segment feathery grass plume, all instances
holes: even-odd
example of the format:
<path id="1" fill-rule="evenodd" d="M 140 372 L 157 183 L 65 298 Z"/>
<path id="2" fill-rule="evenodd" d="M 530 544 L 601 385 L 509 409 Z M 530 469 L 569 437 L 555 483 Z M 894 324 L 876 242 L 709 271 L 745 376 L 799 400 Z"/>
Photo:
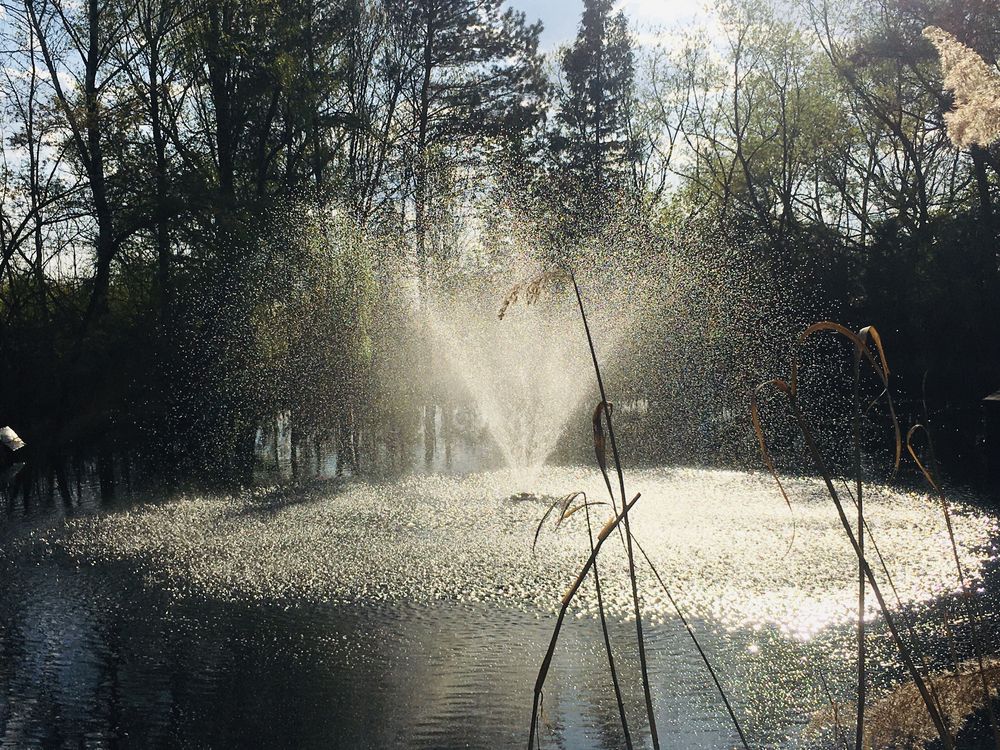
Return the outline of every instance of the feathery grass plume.
<path id="1" fill-rule="evenodd" d="M 951 34 L 936 26 L 927 26 L 922 33 L 937 49 L 944 74 L 944 88 L 953 92 L 954 100 L 953 110 L 944 114 L 949 136 L 955 147 L 987 146 L 1000 138 L 1000 74 L 973 50 L 960 42 Z"/>
<path id="2" fill-rule="evenodd" d="M 789 380 L 777 378 L 760 384 L 751 394 L 751 419 L 766 466 L 774 478 L 787 504 L 789 499 L 770 455 L 759 413 L 759 397 L 769 386 L 783 395 L 816 469 L 821 476 L 857 558 L 862 572 L 875 597 L 891 636 L 921 698 L 945 750 L 953 750 L 954 742 L 931 690 L 915 664 L 911 654 L 911 648 L 902 638 L 859 541 L 864 530 L 864 516 L 859 502 L 859 530 L 855 533 L 835 484 L 832 472 L 818 447 L 813 428 L 799 404 L 799 350 L 812 336 L 821 332 L 834 332 L 853 344 L 856 361 L 854 369 L 855 379 L 860 377 L 858 366 L 863 358 L 867 361 L 883 388 L 892 418 L 895 436 L 895 453 L 894 468 L 898 468 L 901 456 L 902 439 L 888 387 L 889 372 L 880 338 L 875 327 L 866 327 L 858 335 L 838 323 L 823 320 L 808 327 L 799 335 L 791 360 L 791 371 Z M 863 702 L 865 689 L 863 662 L 864 648 L 859 638 L 859 662 L 857 750 L 864 748 Z M 856 409 L 860 398 L 857 386 L 855 390 Z M 860 477 L 860 467 L 855 465 L 855 474 Z"/>
<path id="3" fill-rule="evenodd" d="M 523 292 L 525 305 L 531 305 L 538 301 L 543 293 L 571 280 L 571 273 L 558 269 L 543 272 L 526 282 L 514 285 L 509 293 L 504 299 L 498 312 L 498 319 L 503 320 L 510 306 L 517 303 Z"/>

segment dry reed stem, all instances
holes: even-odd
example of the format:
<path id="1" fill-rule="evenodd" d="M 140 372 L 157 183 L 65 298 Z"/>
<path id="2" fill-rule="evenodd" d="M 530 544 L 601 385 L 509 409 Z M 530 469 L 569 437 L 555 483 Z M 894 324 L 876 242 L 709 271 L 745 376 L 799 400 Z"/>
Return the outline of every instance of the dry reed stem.
<path id="1" fill-rule="evenodd" d="M 845 750 L 849 750 L 850 746 L 846 735 L 839 719 L 839 709 L 826 680 L 821 671 L 815 670 L 823 688 L 832 712 L 832 719 L 835 732 L 840 738 Z"/>
<path id="2" fill-rule="evenodd" d="M 624 511 L 627 496 L 617 443 L 615 439 L 610 413 L 610 408 L 593 340 L 579 287 L 573 274 L 565 270 L 558 269 L 544 272 L 526 284 L 515 285 L 504 300 L 497 315 L 502 321 L 510 306 L 516 302 L 523 292 L 526 304 L 535 303 L 544 291 L 566 281 L 571 281 L 586 335 L 607 423 L 608 439 L 611 445 L 620 492 L 624 532 L 624 543 L 628 560 L 628 567 L 635 620 L 637 644 L 644 697 L 653 750 L 660 750 L 649 679 L 635 562 L 629 520 Z M 603 429 L 599 417 L 595 417 L 595 448 L 604 478 L 608 488 L 612 506 L 617 514 L 616 500 L 607 472 Z M 533 737 L 536 717 L 533 711 L 532 732 Z M 600 443 L 596 438 L 599 431 L 601 435 Z M 546 672 L 549 668 L 543 663 Z M 619 527 L 616 520 L 614 526 Z M 608 526 L 602 532 L 608 531 Z"/>
<path id="3" fill-rule="evenodd" d="M 745 750 L 749 750 L 747 738 L 716 672 L 693 630 L 657 569 L 639 541 L 635 539 L 635 544 L 659 583 L 678 617 L 688 633 L 709 673 L 733 724 L 739 736 Z"/>
<path id="4" fill-rule="evenodd" d="M 617 671 L 615 664 L 603 601 L 599 573 L 598 564 L 595 558 L 593 569 L 598 608 L 604 642 L 620 721 L 627 750 L 632 750 L 633 746 Z M 590 514 L 590 503 L 584 502 L 581 506 L 577 506 L 570 514 L 582 507 L 585 512 L 589 541 L 592 554 L 596 554 Z"/>
<path id="5" fill-rule="evenodd" d="M 924 425 L 915 423 L 909 430 L 906 437 L 906 445 L 908 452 L 926 481 L 936 494 L 941 505 L 952 550 L 961 591 L 961 596 L 971 628 L 972 642 L 980 679 L 980 683 L 992 730 L 995 747 L 1000 750 L 1000 728 L 993 705 L 992 697 L 985 670 L 984 654 L 979 629 L 979 614 L 972 602 L 972 596 L 966 581 L 958 552 L 951 516 L 943 490 L 935 476 L 937 472 L 936 461 L 930 430 Z M 933 469 L 925 465 L 919 458 L 913 443 L 913 436 L 921 429 L 926 436 Z"/>
<path id="6" fill-rule="evenodd" d="M 632 740 L 620 687 L 620 683 L 612 649 L 603 599 L 602 586 L 600 581 L 599 566 L 595 558 L 593 570 L 598 609 L 607 658 L 625 743 L 627 750 L 632 750 L 633 746 Z M 563 508 L 556 520 L 556 527 L 581 509 L 585 511 L 591 553 L 594 554 L 594 540 L 590 512 L 590 506 L 607 506 L 605 502 L 589 502 L 585 493 L 578 491 L 556 500 L 549 506 L 538 525 L 532 546 L 533 554 L 544 522 L 558 505 Z M 579 498 L 583 501 L 571 508 L 571 504 Z"/>
<path id="7" fill-rule="evenodd" d="M 614 494 L 611 490 L 606 464 L 601 416 L 602 411 L 606 422 L 608 438 L 610 443 L 623 507 L 626 499 L 625 485 L 620 456 L 614 432 L 610 406 L 604 384 L 588 319 L 586 315 L 579 286 L 574 275 L 570 272 L 569 277 L 572 283 L 590 351 L 601 398 L 601 407 L 595 410 L 594 423 L 595 449 L 604 479 L 608 487 L 610 498 L 614 507 Z M 643 632 L 642 618 L 630 524 L 627 515 L 624 520 L 624 534 L 635 621 L 638 652 L 644 697 L 653 750 L 660 748 L 652 700 Z"/>
<path id="8" fill-rule="evenodd" d="M 863 520 L 863 526 L 879 561 L 879 565 L 889 585 L 901 614 L 901 618 L 911 642 L 911 649 L 916 655 L 920 662 L 925 674 L 930 674 L 931 668 L 926 656 L 919 647 L 919 640 L 911 620 L 905 616 L 905 609 L 893 579 L 867 520 Z M 941 713 L 942 705 L 933 681 L 928 677 L 928 688 L 936 706 Z M 944 622 L 949 643 L 952 648 L 953 665 L 957 666 L 957 661 L 953 649 L 953 639 L 949 619 L 945 617 Z M 845 488 L 849 497 L 856 503 L 849 487 L 845 484 Z"/>
<path id="9" fill-rule="evenodd" d="M 862 750 L 864 734 L 864 714 L 867 690 L 866 673 L 865 610 L 865 579 L 863 565 L 865 550 L 865 524 L 863 512 L 863 486 L 861 462 L 860 429 L 861 420 L 860 374 L 861 348 L 855 344 L 853 362 L 853 413 L 852 426 L 853 448 L 853 472 L 855 477 L 856 491 L 855 501 L 857 513 L 858 559 L 857 677 L 856 750 Z M 862 330 L 858 337 L 865 341 L 869 332 L 875 330 L 869 327 Z M 876 333 L 875 338 L 881 351 L 881 345 Z M 885 364 L 884 353 L 881 360 Z"/>
<path id="10" fill-rule="evenodd" d="M 623 470 L 612 421 L 613 406 L 608 399 L 580 289 L 572 273 L 553 271 L 544 273 L 527 284 L 515 285 L 502 303 L 497 317 L 503 319 L 510 305 L 517 302 L 521 293 L 525 293 L 526 304 L 535 303 L 545 288 L 566 280 L 572 282 L 601 397 L 593 415 L 593 435 L 596 458 L 615 514 L 600 532 L 596 547 L 591 534 L 592 555 L 580 576 L 585 575 L 588 568 L 593 565 L 603 633 L 626 742 L 631 747 L 623 703 L 621 699 L 603 607 L 596 559 L 600 546 L 610 533 L 617 528 L 627 554 L 629 575 L 635 619 L 638 651 L 647 716 L 654 750 L 660 750 L 650 688 L 633 547 L 634 541 L 668 597 L 694 643 L 712 678 L 745 748 L 749 748 L 745 735 L 718 677 L 701 645 L 659 573 L 648 556 L 632 535 L 627 511 L 639 496 L 627 505 Z M 550 666 L 552 655 L 566 610 L 583 579 L 578 577 L 577 581 L 566 593 L 547 654 L 542 663 L 536 685 L 531 727 L 529 734 L 529 750 L 536 736 L 538 709 L 541 699 L 541 689 Z M 537 527 L 533 544 L 533 550 L 544 522 L 560 503 L 563 507 L 556 524 L 581 509 L 587 512 L 588 533 L 591 533 L 589 507 L 596 504 L 585 501 L 570 510 L 571 502 L 584 493 L 574 493 L 550 505 Z M 607 451 L 610 442 L 623 510 L 618 514 L 616 498 L 608 470 Z"/>
<path id="11" fill-rule="evenodd" d="M 856 750 L 863 748 L 865 699 L 867 691 L 865 625 L 865 577 L 863 567 L 865 552 L 865 532 L 867 527 L 863 511 L 863 486 L 861 448 L 861 420 L 862 414 L 860 390 L 860 363 L 869 341 L 875 345 L 881 367 L 872 359 L 872 364 L 881 380 L 892 416 L 895 435 L 895 461 L 894 468 L 898 470 L 901 451 L 900 429 L 894 411 L 888 386 L 889 368 L 880 336 L 875 326 L 862 327 L 854 340 L 853 373 L 853 417 L 852 421 L 853 453 L 853 472 L 855 477 L 856 493 L 854 500 L 857 510 L 857 530 L 859 554 L 858 577 L 858 611 L 857 634 L 858 649 L 857 668 L 858 672 L 857 685 Z M 813 325 L 813 332 L 829 330 L 839 333 L 847 332 L 835 323 Z M 808 331 L 799 342 L 804 342 L 809 335 Z"/>
<path id="12" fill-rule="evenodd" d="M 565 616 L 569 606 L 596 560 L 599 552 L 607 538 L 623 519 L 627 519 L 629 512 L 640 498 L 641 494 L 636 494 L 631 501 L 626 504 L 620 514 L 616 514 L 601 531 L 589 557 L 562 599 L 561 606 L 551 638 L 536 679 L 528 744 L 528 750 L 532 750 L 537 732 L 537 723 L 542 692 Z"/>
<path id="13" fill-rule="evenodd" d="M 760 384 L 751 394 L 751 418 L 765 464 L 774 478 L 786 502 L 790 507 L 790 500 L 783 486 L 767 447 L 759 412 L 758 397 L 765 387 L 773 387 L 784 395 L 815 466 L 821 475 L 859 562 L 859 567 L 871 588 L 902 659 L 922 698 L 933 723 L 946 750 L 953 750 L 952 739 L 929 691 L 896 627 L 871 568 L 864 556 L 859 537 L 863 540 L 864 517 L 859 510 L 859 535 L 855 535 L 839 495 L 834 485 L 832 474 L 822 457 L 811 428 L 798 404 L 798 375 L 799 367 L 798 350 L 812 335 L 824 331 L 839 333 L 853 343 L 857 360 L 866 359 L 884 387 L 893 421 L 895 436 L 895 452 L 894 469 L 899 467 L 902 442 L 899 426 L 888 390 L 889 373 L 880 337 L 874 327 L 867 327 L 859 334 L 855 334 L 841 325 L 830 321 L 822 321 L 806 328 L 798 338 L 791 362 L 791 376 L 789 381 L 776 379 Z M 858 706 L 859 717 L 856 740 L 860 747 L 863 742 L 863 708 Z M 863 667 L 859 667 L 859 704 L 863 701 L 864 676 Z M 863 642 L 859 642 L 859 663 L 864 659 Z M 867 343 L 870 339 L 874 343 L 879 360 Z"/>

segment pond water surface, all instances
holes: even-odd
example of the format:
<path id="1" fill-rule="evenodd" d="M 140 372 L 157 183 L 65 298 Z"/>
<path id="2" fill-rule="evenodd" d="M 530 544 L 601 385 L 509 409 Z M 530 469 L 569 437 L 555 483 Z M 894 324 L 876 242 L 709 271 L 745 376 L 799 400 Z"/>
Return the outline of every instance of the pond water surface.
<path id="1" fill-rule="evenodd" d="M 552 468 L 529 480 L 506 472 L 422 476 L 382 483 L 352 479 L 318 482 L 301 489 L 261 489 L 228 495 L 190 495 L 116 507 L 10 508 L 0 561 L 0 747 L 193 747 L 492 748 L 525 746 L 534 681 L 563 593 L 588 553 L 585 514 L 579 512 L 557 529 L 547 521 L 533 552 L 532 540 L 549 498 L 580 489 L 601 500 L 601 476 L 590 469 Z M 791 513 L 766 477 L 733 472 L 664 468 L 630 473 L 628 493 L 642 492 L 632 526 L 714 663 L 754 747 L 809 747 L 803 728 L 825 703 L 819 676 L 845 701 L 851 694 L 856 570 L 835 510 L 815 481 L 793 481 Z M 942 613 L 953 605 L 956 576 L 939 504 L 924 495 L 873 489 L 866 500 L 871 529 L 895 583 L 899 621 L 912 625 L 932 665 L 947 666 L 955 655 L 945 640 Z M 739 741 L 693 645 L 655 579 L 643 568 L 640 577 L 657 722 L 664 748 L 730 748 Z M 587 585 L 566 624 L 544 694 L 543 747 L 618 748 L 622 742 L 592 587 Z M 644 717 L 623 552 L 611 539 L 601 557 L 601 575 L 633 733 L 642 736 Z M 962 559 L 990 613 L 996 612 L 998 518 L 972 501 L 955 499 L 953 509 Z M 900 680 L 903 670 L 873 608 L 870 643 L 875 694 Z M 994 654 L 998 623 L 991 613 L 985 622 Z M 594 526 L 602 525 L 609 509 L 598 506 Z"/>

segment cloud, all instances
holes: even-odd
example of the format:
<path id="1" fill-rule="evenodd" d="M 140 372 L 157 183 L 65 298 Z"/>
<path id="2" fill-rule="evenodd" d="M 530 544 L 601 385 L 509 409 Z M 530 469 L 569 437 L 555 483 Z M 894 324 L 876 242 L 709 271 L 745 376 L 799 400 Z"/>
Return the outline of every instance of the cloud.
<path id="1" fill-rule="evenodd" d="M 695 19 L 704 17 L 707 12 L 704 0 L 675 0 L 668 2 L 661 0 L 619 0 L 615 7 L 625 13 L 633 22 L 643 26 L 666 26 L 682 23 L 688 23 Z"/>

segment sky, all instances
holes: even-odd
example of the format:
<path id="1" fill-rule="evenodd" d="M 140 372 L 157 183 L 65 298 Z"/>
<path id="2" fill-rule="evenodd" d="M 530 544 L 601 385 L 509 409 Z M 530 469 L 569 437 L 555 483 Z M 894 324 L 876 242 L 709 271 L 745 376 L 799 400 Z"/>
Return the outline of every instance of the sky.
<path id="1" fill-rule="evenodd" d="M 529 22 L 541 20 L 544 26 L 541 41 L 543 51 L 549 52 L 570 41 L 575 37 L 583 7 L 583 0 L 509 0 L 511 6 L 525 12 Z M 632 26 L 637 26 L 642 30 L 658 27 L 670 27 L 689 23 L 692 19 L 705 17 L 704 0 L 618 0 L 615 9 L 624 11 Z"/>

